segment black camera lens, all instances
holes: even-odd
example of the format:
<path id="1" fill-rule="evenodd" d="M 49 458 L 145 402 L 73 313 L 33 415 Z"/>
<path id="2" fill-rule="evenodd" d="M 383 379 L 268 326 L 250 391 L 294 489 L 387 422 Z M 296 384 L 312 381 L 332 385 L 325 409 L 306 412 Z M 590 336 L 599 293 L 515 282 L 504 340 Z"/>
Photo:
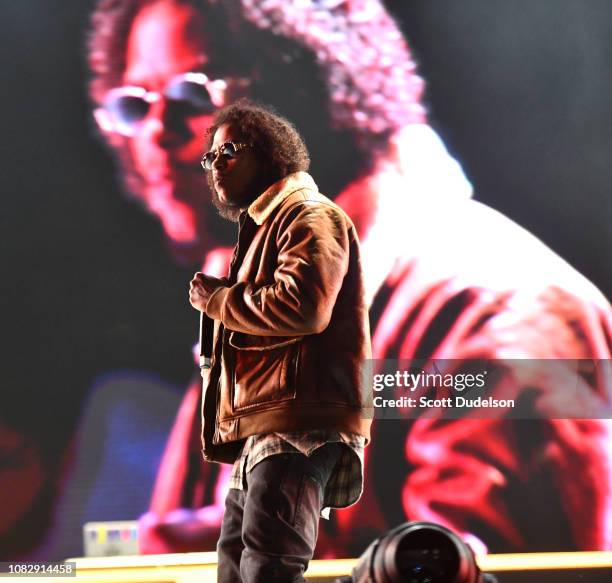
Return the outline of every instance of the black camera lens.
<path id="1" fill-rule="evenodd" d="M 405 580 L 417 583 L 447 583 L 453 580 L 459 569 L 460 558 L 456 546 L 448 536 L 443 533 L 430 529 L 426 528 L 407 533 L 400 541 L 395 550 L 396 569 Z"/>
<path id="2" fill-rule="evenodd" d="M 421 583 L 495 583 L 494 576 L 483 576 L 480 572 L 471 549 L 452 531 L 437 524 L 425 522 L 411 522 L 398 526 L 382 537 L 373 541 L 363 554 L 352 572 L 352 583 Z"/>

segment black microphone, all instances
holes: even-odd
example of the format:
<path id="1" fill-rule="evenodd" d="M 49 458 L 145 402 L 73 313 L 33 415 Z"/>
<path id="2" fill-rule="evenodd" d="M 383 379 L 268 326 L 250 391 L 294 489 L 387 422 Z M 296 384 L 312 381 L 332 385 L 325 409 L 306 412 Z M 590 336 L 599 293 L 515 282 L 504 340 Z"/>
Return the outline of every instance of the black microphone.
<path id="1" fill-rule="evenodd" d="M 200 369 L 211 369 L 211 361 L 213 349 L 214 320 L 207 316 L 204 312 L 200 312 L 200 325 L 199 334 L 200 354 L 199 363 Z"/>

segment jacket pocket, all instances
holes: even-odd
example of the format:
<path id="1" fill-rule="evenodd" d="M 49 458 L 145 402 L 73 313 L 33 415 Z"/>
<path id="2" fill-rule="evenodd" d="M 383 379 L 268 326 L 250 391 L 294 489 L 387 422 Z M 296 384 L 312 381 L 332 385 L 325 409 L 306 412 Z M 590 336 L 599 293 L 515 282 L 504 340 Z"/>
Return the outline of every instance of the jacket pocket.
<path id="1" fill-rule="evenodd" d="M 229 342 L 234 349 L 234 370 L 232 388 L 232 401 L 234 411 L 246 410 L 264 404 L 271 404 L 296 398 L 297 375 L 299 364 L 301 338 L 259 337 L 233 332 L 230 337 Z"/>

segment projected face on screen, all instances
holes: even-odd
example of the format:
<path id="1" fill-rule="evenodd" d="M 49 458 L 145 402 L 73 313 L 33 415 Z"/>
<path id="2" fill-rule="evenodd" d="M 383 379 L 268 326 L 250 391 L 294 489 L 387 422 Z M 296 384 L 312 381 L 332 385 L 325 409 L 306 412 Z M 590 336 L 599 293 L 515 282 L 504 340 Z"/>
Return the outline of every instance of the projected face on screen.
<path id="1" fill-rule="evenodd" d="M 208 60 L 205 40 L 200 33 L 202 16 L 188 6 L 156 4 L 143 10 L 134 21 L 128 41 L 124 85 L 136 86 L 161 93 L 162 97 L 151 104 L 144 118 L 135 125 L 129 146 L 136 170 L 144 180 L 142 196 L 149 209 L 158 215 L 170 237 L 178 241 L 190 241 L 197 237 L 199 214 L 203 213 L 205 191 L 197 165 L 202 147 L 202 137 L 209 125 L 214 106 L 207 111 L 189 111 L 191 104 L 164 93 L 172 81 L 183 73 L 204 71 Z"/>
<path id="2" fill-rule="evenodd" d="M 99 11 L 106 24 L 95 29 L 90 59 L 96 72 L 90 90 L 98 106 L 94 112 L 98 125 L 121 160 L 127 187 L 160 221 L 169 240 L 184 262 L 198 262 L 230 229 L 216 222 L 216 232 L 211 232 L 209 198 L 198 164 L 205 142 L 205 133 L 214 111 L 239 97 L 249 97 L 274 105 L 297 125 L 307 142 L 315 146 L 310 154 L 328 195 L 334 198 L 346 190 L 343 203 L 357 221 L 367 221 L 374 209 L 377 185 L 367 183 L 366 170 L 375 165 L 390 147 L 389 136 L 405 123 L 425 121 L 424 109 L 419 102 L 423 87 L 406 47 L 388 16 L 380 11 L 375 27 L 381 34 L 377 40 L 358 35 L 347 46 L 344 35 L 332 32 L 361 22 L 360 11 L 330 12 L 313 7 L 321 26 L 309 27 L 309 13 L 278 3 L 279 22 L 272 25 L 255 5 L 246 5 L 238 10 L 222 3 L 190 1 L 178 2 L 129 0 Z M 263 32 L 269 26 L 289 27 L 280 35 Z M 294 18 L 282 20 L 285 7 Z M 358 178 L 366 178 L 357 185 L 351 183 Z"/>
<path id="3" fill-rule="evenodd" d="M 120 87 L 115 87 L 106 93 L 102 107 L 96 113 L 102 129 L 125 137 L 133 169 L 140 181 L 135 193 L 152 213 L 158 216 L 168 237 L 180 245 L 195 245 L 204 235 L 208 196 L 199 166 L 206 131 L 216 110 L 226 104 L 228 91 L 235 80 L 214 79 L 208 74 L 210 62 L 210 47 L 203 32 L 204 28 L 203 15 L 188 4 L 157 2 L 144 7 L 132 21 L 125 48 L 125 66 Z"/>

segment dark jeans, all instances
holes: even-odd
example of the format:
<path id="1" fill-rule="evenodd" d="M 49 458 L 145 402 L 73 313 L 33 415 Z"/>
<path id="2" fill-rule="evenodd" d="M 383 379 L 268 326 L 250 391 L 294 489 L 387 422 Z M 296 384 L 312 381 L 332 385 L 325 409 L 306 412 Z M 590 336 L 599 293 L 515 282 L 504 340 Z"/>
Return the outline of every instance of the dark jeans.
<path id="1" fill-rule="evenodd" d="M 313 554 L 317 538 L 323 491 L 340 456 L 343 445 L 338 443 L 330 443 L 319 448 L 309 457 L 299 453 L 279 454 L 271 456 L 258 463 L 246 477 L 245 490 L 230 489 L 226 501 L 226 507 L 217 548 L 218 556 L 218 582 L 225 583 L 289 583 L 305 581 L 303 575 Z"/>

